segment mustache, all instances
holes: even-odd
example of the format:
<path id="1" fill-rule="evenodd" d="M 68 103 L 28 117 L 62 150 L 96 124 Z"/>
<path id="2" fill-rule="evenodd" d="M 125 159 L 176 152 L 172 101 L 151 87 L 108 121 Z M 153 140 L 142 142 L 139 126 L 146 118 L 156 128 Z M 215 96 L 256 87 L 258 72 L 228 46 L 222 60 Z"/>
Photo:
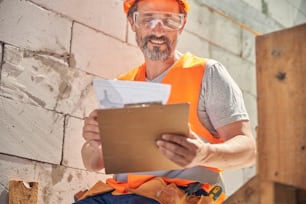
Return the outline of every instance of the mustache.
<path id="1" fill-rule="evenodd" d="M 165 36 L 161 36 L 159 37 L 155 35 L 150 35 L 146 37 L 145 36 L 144 41 L 146 45 L 150 40 L 156 40 L 163 41 L 169 46 L 170 46 L 170 42 L 169 38 L 168 38 Z"/>

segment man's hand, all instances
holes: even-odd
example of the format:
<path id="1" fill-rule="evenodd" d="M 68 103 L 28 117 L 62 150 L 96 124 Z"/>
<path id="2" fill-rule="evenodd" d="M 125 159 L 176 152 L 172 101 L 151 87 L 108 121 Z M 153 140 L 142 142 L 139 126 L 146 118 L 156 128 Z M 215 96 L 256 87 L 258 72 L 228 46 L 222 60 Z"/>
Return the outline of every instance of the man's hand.
<path id="1" fill-rule="evenodd" d="M 84 166 L 89 170 L 92 171 L 96 171 L 100 170 L 104 168 L 104 164 L 102 152 L 102 147 L 100 139 L 100 133 L 97 120 L 98 115 L 97 114 L 97 110 L 95 110 L 90 113 L 89 117 L 85 118 L 84 122 L 83 131 L 83 137 L 86 141 L 83 146 L 81 152 Z"/>
<path id="2" fill-rule="evenodd" d="M 83 132 L 83 138 L 87 141 L 93 140 L 101 142 L 100 141 L 99 129 L 97 119 L 98 115 L 97 114 L 97 110 L 95 110 L 90 113 L 89 117 L 86 117 L 84 121 Z"/>
<path id="3" fill-rule="evenodd" d="M 225 143 L 213 144 L 203 142 L 196 134 L 190 134 L 186 137 L 173 134 L 168 134 L 162 135 L 162 139 L 157 141 L 157 145 L 162 153 L 169 159 L 183 167 L 205 166 L 212 167 L 226 170 L 247 167 L 253 164 L 256 159 L 256 142 L 252 136 L 249 121 L 237 121 L 217 129 L 218 135 Z"/>
<path id="4" fill-rule="evenodd" d="M 162 139 L 157 141 L 157 145 L 162 154 L 164 154 L 166 157 L 182 167 L 192 167 L 198 165 L 207 157 L 208 153 L 208 148 L 209 144 L 204 143 L 199 137 L 194 135 L 191 132 L 189 135 L 185 136 L 173 134 L 162 134 Z"/>

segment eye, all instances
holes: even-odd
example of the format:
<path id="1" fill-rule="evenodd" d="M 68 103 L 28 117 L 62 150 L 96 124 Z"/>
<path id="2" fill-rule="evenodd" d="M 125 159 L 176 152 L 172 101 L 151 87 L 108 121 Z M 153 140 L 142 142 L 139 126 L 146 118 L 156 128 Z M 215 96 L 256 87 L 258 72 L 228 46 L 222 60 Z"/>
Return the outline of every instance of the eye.
<path id="1" fill-rule="evenodd" d="M 144 23 L 148 23 L 151 22 L 154 18 L 151 16 L 144 16 L 142 19 L 143 24 Z"/>
<path id="2" fill-rule="evenodd" d="M 164 24 L 169 27 L 173 29 L 175 29 L 181 24 L 177 22 L 170 19 L 166 19 L 166 21 L 164 21 Z"/>
<path id="3" fill-rule="evenodd" d="M 147 25 L 151 23 L 152 21 L 153 19 L 154 21 L 154 16 L 151 14 L 142 14 L 144 15 L 140 15 L 138 21 L 139 19 L 139 23 L 142 25 Z"/>

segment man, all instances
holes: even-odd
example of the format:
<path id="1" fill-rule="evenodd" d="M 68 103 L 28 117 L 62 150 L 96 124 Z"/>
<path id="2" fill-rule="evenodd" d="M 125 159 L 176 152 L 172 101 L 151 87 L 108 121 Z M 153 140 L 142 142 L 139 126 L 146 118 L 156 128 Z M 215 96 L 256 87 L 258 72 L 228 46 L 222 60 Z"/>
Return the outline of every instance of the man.
<path id="1" fill-rule="evenodd" d="M 166 198 L 170 200 L 182 192 L 186 195 L 195 195 L 199 197 L 208 193 L 215 184 L 222 187 L 221 170 L 235 169 L 249 166 L 254 163 L 256 155 L 256 145 L 251 133 L 248 116 L 245 108 L 241 92 L 222 64 L 214 60 L 198 58 L 188 53 L 182 56 L 177 56 L 175 50 L 178 38 L 184 28 L 187 18 L 189 7 L 186 0 L 124 0 L 124 9 L 132 29 L 136 34 L 136 41 L 144 55 L 145 63 L 118 78 L 122 80 L 132 80 L 171 84 L 172 88 L 168 103 L 190 102 L 190 114 L 189 118 L 190 132 L 185 138 L 180 135 L 165 133 L 156 144 L 163 155 L 184 168 L 183 170 L 148 172 L 133 174 L 122 174 L 116 175 L 104 185 L 109 186 L 117 192 L 127 200 L 142 203 L 162 203 L 163 199 L 158 199 L 159 191 L 155 192 L 153 187 L 148 189 L 149 195 L 140 190 L 152 183 L 152 179 L 159 179 L 165 188 L 171 184 L 181 191 Z M 95 171 L 104 168 L 97 118 L 97 112 L 93 111 L 85 120 L 83 130 L 83 136 L 86 141 L 82 149 L 83 163 L 88 170 Z M 82 200 L 77 203 L 119 203 L 124 201 L 112 200 L 118 198 L 118 193 L 111 193 L 102 189 L 103 194 L 93 193 L 99 201 L 95 202 L 89 199 Z M 143 200 L 147 197 L 155 199 Z M 139 194 L 125 194 L 126 192 Z"/>

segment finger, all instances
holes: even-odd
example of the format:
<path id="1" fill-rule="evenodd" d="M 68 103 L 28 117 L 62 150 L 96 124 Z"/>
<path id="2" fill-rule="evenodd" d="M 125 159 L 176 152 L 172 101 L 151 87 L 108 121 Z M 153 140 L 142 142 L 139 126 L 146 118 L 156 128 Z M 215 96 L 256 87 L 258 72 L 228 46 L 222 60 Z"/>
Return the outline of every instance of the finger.
<path id="1" fill-rule="evenodd" d="M 100 141 L 100 135 L 94 132 L 84 132 L 83 134 L 83 138 L 87 141 L 91 140 Z"/>
<path id="2" fill-rule="evenodd" d="M 98 123 L 97 119 L 96 119 L 93 117 L 86 117 L 84 121 L 85 126 L 87 124 L 98 125 Z"/>
<path id="3" fill-rule="evenodd" d="M 160 152 L 169 159 L 180 166 L 184 167 L 185 166 L 189 164 L 183 156 L 179 155 L 176 154 L 171 151 L 168 150 L 168 149 L 161 147 L 159 147 Z"/>
<path id="4" fill-rule="evenodd" d="M 96 110 L 92 111 L 89 115 L 89 117 L 96 119 L 97 119 L 98 115 L 98 110 Z"/>
<path id="5" fill-rule="evenodd" d="M 169 153 L 169 156 L 175 155 L 186 158 L 188 160 L 193 159 L 195 152 L 189 150 L 184 147 L 179 145 L 175 143 L 160 140 L 156 142 L 159 148 L 160 147 L 166 150 L 168 151 L 166 152 L 171 152 L 171 155 Z"/>
<path id="6" fill-rule="evenodd" d="M 97 125 L 87 124 L 83 126 L 83 132 L 86 132 L 84 131 L 99 133 L 100 132 L 99 127 Z"/>
<path id="7" fill-rule="evenodd" d="M 197 138 L 197 136 L 194 132 L 190 131 L 188 135 L 187 133 L 187 137 L 190 138 Z"/>
<path id="8" fill-rule="evenodd" d="M 100 134 L 98 126 L 94 125 L 86 125 L 84 126 L 83 127 L 83 137 L 85 140 L 89 140 L 93 139 L 97 140 L 100 139 Z"/>
<path id="9" fill-rule="evenodd" d="M 190 142 L 190 138 L 185 137 L 180 135 L 168 134 L 164 134 L 163 136 L 162 134 L 162 139 L 169 142 L 177 144 L 191 151 L 196 151 L 194 150 L 198 148 L 197 147 L 194 143 Z"/>

